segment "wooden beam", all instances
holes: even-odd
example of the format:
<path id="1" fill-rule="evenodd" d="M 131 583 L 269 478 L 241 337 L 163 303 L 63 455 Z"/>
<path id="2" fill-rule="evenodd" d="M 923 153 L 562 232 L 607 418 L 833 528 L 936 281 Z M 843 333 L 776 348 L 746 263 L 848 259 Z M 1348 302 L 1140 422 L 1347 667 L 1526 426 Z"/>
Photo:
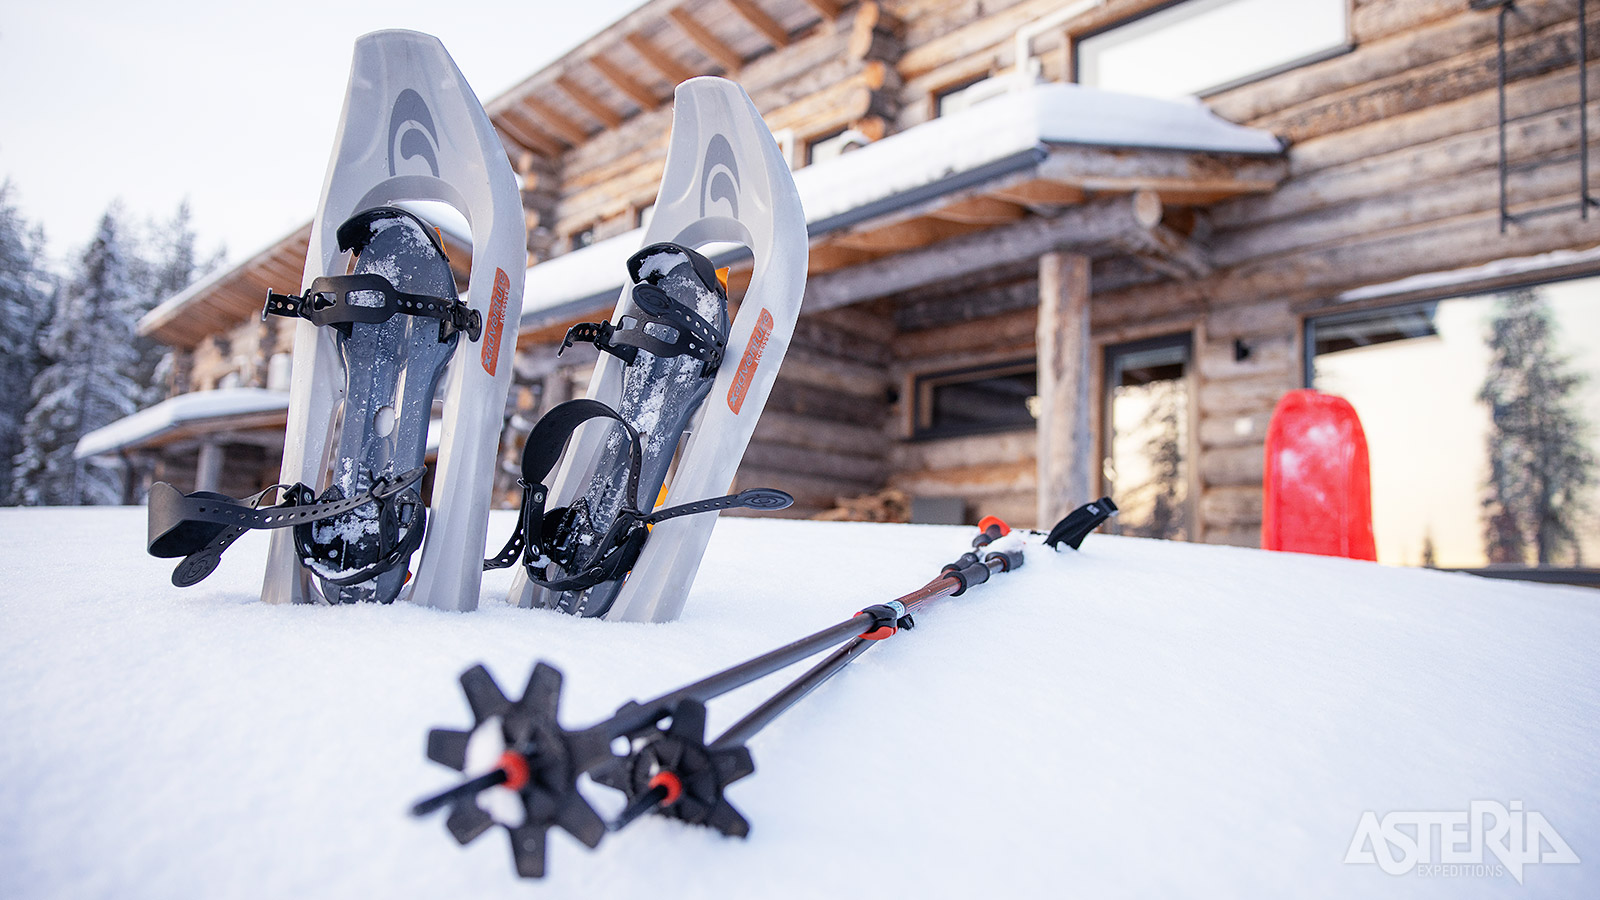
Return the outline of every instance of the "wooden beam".
<path id="1" fill-rule="evenodd" d="M 1028 214 L 1023 207 L 1005 200 L 984 196 L 976 196 L 959 201 L 947 207 L 930 213 L 933 218 L 959 223 L 985 225 L 995 225 L 1004 224 L 1022 219 Z"/>
<path id="2" fill-rule="evenodd" d="M 730 73 L 742 68 L 743 59 L 738 52 L 724 43 L 696 20 L 686 11 L 681 8 L 674 8 L 668 12 L 668 18 L 675 24 L 704 52 L 722 65 L 725 71 Z"/>
<path id="3" fill-rule="evenodd" d="M 540 132 L 524 119 L 515 115 L 509 110 L 496 117 L 495 125 L 504 134 L 521 146 L 549 159 L 559 158 L 565 148 L 555 139 Z"/>
<path id="4" fill-rule="evenodd" d="M 1081 254 L 1050 252 L 1039 257 L 1039 301 L 1037 338 L 1039 409 L 1037 431 L 1037 523 L 1055 523 L 1075 506 L 1091 498 L 1092 449 L 1089 422 L 1090 407 L 1090 260 Z"/>
<path id="5" fill-rule="evenodd" d="M 531 120 L 541 128 L 548 130 L 570 145 L 576 147 L 586 142 L 589 138 L 589 133 L 577 122 L 560 113 L 539 99 L 529 96 L 522 101 L 523 106 L 531 113 Z"/>
<path id="6" fill-rule="evenodd" d="M 1143 192 L 1131 198 L 1108 198 L 1071 209 L 1054 218 L 1040 218 L 940 242 L 918 250 L 811 278 L 806 288 L 807 309 L 813 312 L 881 297 L 1061 249 L 1083 250 L 1108 243 L 1130 231 L 1148 231 L 1160 220 L 1160 200 Z"/>
<path id="7" fill-rule="evenodd" d="M 762 34 L 777 48 L 786 47 L 790 42 L 788 32 L 774 19 L 763 10 L 752 0 L 726 0 L 738 16 Z"/>
<path id="8" fill-rule="evenodd" d="M 639 34 L 634 33 L 626 36 L 624 40 L 641 58 L 644 62 L 657 70 L 666 80 L 675 85 L 695 76 L 696 72 L 680 63 L 664 51 Z"/>
<path id="9" fill-rule="evenodd" d="M 825 21 L 832 22 L 837 20 L 842 10 L 842 6 L 835 0 L 805 0 L 806 4 L 816 11 Z"/>
<path id="10" fill-rule="evenodd" d="M 1116 245 L 1125 252 L 1135 256 L 1154 270 L 1175 278 L 1205 278 L 1213 274 L 1214 268 L 1209 258 L 1209 254 L 1188 238 L 1163 225 L 1159 224 L 1145 232 L 1131 232 L 1115 241 Z"/>
<path id="11" fill-rule="evenodd" d="M 619 66 L 604 57 L 596 56 L 588 61 L 614 86 L 628 96 L 646 112 L 660 107 L 661 100 L 645 85 L 635 79 Z"/>
<path id="12" fill-rule="evenodd" d="M 608 128 L 616 128 L 622 124 L 623 116 L 564 74 L 555 79 L 557 85 L 569 95 L 578 105 L 582 107 Z"/>

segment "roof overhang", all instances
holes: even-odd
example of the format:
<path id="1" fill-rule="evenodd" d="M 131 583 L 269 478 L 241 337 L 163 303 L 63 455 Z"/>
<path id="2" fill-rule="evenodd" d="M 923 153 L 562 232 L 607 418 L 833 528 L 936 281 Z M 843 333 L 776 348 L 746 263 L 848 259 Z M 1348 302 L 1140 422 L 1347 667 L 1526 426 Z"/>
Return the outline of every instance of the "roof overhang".
<path id="1" fill-rule="evenodd" d="M 1050 218 L 1114 195 L 1148 192 L 1169 206 L 1204 206 L 1236 195 L 1271 191 L 1288 173 L 1282 143 L 1271 133 L 1226 122 L 1197 101 L 1173 101 L 1120 94 L 1068 84 L 1041 84 L 1006 92 L 951 116 L 932 120 L 833 159 L 794 172 L 811 239 L 809 274 L 815 276 L 1032 218 Z M 623 285 L 624 260 L 641 245 L 643 230 L 637 229 L 533 266 L 527 273 L 521 330 L 538 332 L 611 307 Z M 712 254 L 723 266 L 740 262 L 739 253 Z"/>
<path id="2" fill-rule="evenodd" d="M 220 432 L 258 430 L 283 432 L 290 398 L 288 392 L 242 387 L 180 394 L 84 435 L 75 448 L 74 457 L 79 459 L 131 450 L 159 447 L 190 439 L 198 439 Z"/>

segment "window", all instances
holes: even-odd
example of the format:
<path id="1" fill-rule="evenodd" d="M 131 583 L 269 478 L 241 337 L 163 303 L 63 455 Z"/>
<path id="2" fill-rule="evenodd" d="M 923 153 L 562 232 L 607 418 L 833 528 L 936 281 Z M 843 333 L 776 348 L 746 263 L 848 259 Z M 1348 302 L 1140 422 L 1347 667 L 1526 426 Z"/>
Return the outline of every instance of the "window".
<path id="1" fill-rule="evenodd" d="M 968 90 L 989 79 L 986 74 L 944 88 L 936 92 L 934 96 L 935 117 L 947 116 L 965 109 L 978 99 L 977 93 Z M 985 91 L 984 96 L 989 96 Z"/>
<path id="2" fill-rule="evenodd" d="M 1178 97 L 1213 92 L 1348 50 L 1348 0 L 1186 0 L 1078 40 L 1074 55 L 1078 82 L 1090 86 L 1157 97 Z"/>
<path id="3" fill-rule="evenodd" d="M 1032 359 L 1005 364 L 968 368 L 917 376 L 914 383 L 915 411 L 916 419 L 912 437 L 923 438 L 948 437 L 1036 427 L 1033 409 L 1037 395 L 1037 367 Z"/>
<path id="4" fill-rule="evenodd" d="M 810 165 L 823 162 L 837 157 L 849 151 L 868 144 L 870 140 L 866 135 L 856 129 L 843 129 L 806 142 L 806 164 Z"/>
<path id="5" fill-rule="evenodd" d="M 569 242 L 569 250 L 578 250 L 593 244 L 595 240 L 595 228 L 593 225 L 573 233 L 570 237 Z"/>
<path id="6" fill-rule="evenodd" d="M 1372 476 L 1374 528 L 1380 562 L 1448 568 L 1504 567 L 1509 569 L 1592 567 L 1600 556 L 1600 292 L 1600 278 L 1588 277 L 1313 319 L 1307 322 L 1308 384 L 1351 401 L 1368 439 Z"/>
<path id="7" fill-rule="evenodd" d="M 1184 541 L 1191 535 L 1189 501 L 1189 396 L 1190 336 L 1183 334 L 1113 346 L 1106 349 L 1106 436 L 1103 469 L 1107 490 L 1121 508 L 1115 527 L 1117 533 Z"/>

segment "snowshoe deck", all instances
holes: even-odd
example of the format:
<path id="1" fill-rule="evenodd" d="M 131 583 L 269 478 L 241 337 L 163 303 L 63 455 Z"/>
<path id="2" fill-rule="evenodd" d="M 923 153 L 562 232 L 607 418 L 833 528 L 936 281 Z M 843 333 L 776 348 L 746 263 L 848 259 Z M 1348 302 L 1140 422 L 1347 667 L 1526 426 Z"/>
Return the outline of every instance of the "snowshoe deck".
<path id="1" fill-rule="evenodd" d="M 437 457 L 430 486 L 435 502 L 405 535 L 422 542 L 409 567 L 397 566 L 355 585 L 338 584 L 372 556 L 372 521 L 360 509 L 326 526 L 309 542 L 274 533 L 261 597 L 268 602 L 343 602 L 353 599 L 410 600 L 462 611 L 477 606 L 482 551 L 514 345 L 504 330 L 518 320 L 526 258 L 526 225 L 518 185 L 498 136 L 477 98 L 437 39 L 415 32 L 382 30 L 357 40 L 345 105 L 310 240 L 303 284 L 308 290 L 324 279 L 383 276 L 395 292 L 382 297 L 349 290 L 346 305 L 383 302 L 409 313 L 375 326 L 372 340 L 354 338 L 364 325 L 320 327 L 312 317 L 298 326 L 281 481 L 317 485 L 324 494 L 358 492 L 366 479 L 426 455 L 432 403 L 442 400 Z M 470 227 L 472 248 L 468 295 L 459 301 L 433 229 L 395 210 L 408 201 L 444 202 L 462 215 Z M 347 222 L 374 208 L 384 211 L 368 223 L 369 241 L 358 252 L 353 273 L 346 275 Z M 407 307 L 414 296 L 436 296 L 456 304 L 445 309 Z"/>
<path id="2" fill-rule="evenodd" d="M 702 77 L 678 85 L 666 169 L 641 254 L 633 259 L 633 281 L 647 280 L 651 247 L 668 243 L 695 250 L 714 244 L 741 244 L 753 257 L 753 271 L 736 322 L 718 322 L 726 335 L 725 358 L 712 374 L 679 355 L 641 368 L 612 353 L 601 355 L 586 395 L 638 422 L 641 439 L 662 444 L 643 448 L 650 467 L 640 485 L 640 496 L 653 502 L 669 466 L 673 470 L 664 504 L 667 509 L 691 509 L 726 490 L 734 478 L 791 336 L 802 298 L 807 257 L 805 221 L 791 175 L 768 129 L 741 87 L 725 79 Z M 536 565 L 519 572 L 511 590 L 512 603 L 630 621 L 669 621 L 679 615 L 714 524 L 714 516 L 693 515 L 659 522 L 641 549 L 629 575 L 576 596 L 541 586 Z M 617 428 L 603 434 L 598 425 L 575 437 L 549 492 L 550 504 L 608 509 L 607 485 L 617 485 L 624 448 Z M 668 257 L 659 258 L 663 286 L 692 273 L 700 287 L 711 287 L 710 264 L 684 266 Z M 640 314 L 640 284 L 626 286 L 609 325 L 613 331 Z M 666 392 L 674 399 L 660 410 L 653 408 L 655 387 L 663 377 L 687 380 Z M 638 360 L 653 355 L 640 348 Z"/>

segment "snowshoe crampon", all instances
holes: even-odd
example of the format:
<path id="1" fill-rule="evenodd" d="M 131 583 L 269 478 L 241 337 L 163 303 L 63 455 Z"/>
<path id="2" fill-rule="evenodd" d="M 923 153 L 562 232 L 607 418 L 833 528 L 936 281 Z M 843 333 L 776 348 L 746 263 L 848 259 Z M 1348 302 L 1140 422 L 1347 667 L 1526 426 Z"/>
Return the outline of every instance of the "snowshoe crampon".
<path id="1" fill-rule="evenodd" d="M 441 607 L 466 610 L 476 606 L 488 506 L 514 342 L 503 340 L 504 327 L 519 318 L 526 233 L 517 184 L 495 131 L 439 41 L 415 32 L 385 31 L 358 39 L 344 111 L 311 237 L 301 294 L 269 292 L 263 314 L 297 318 L 280 504 L 257 509 L 264 494 L 241 503 L 207 492 L 184 496 L 166 485 L 152 491 L 149 551 L 158 556 L 185 556 L 174 583 L 191 584 L 212 570 L 221 551 L 248 528 L 274 528 L 262 598 L 268 602 L 392 602 L 410 583 L 414 599 Z M 445 202 L 465 217 L 471 229 L 470 291 L 461 299 L 437 228 L 396 204 L 409 201 Z M 433 490 L 443 501 L 428 514 L 422 485 L 434 399 L 444 401 Z"/>
<path id="2" fill-rule="evenodd" d="M 609 322 L 578 325 L 567 340 L 593 342 L 602 350 L 585 398 L 605 409 L 576 421 L 558 405 L 530 434 L 524 464 L 523 559 L 510 596 L 516 604 L 630 621 L 669 621 L 679 615 L 714 524 L 715 515 L 685 515 L 740 506 L 771 509 L 789 505 L 788 495 L 762 489 L 719 498 L 732 482 L 791 337 L 803 294 L 808 251 L 804 218 L 790 172 L 770 133 L 741 87 L 724 79 L 701 77 L 679 84 L 665 173 L 642 248 L 628 263 L 629 281 Z M 728 323 L 726 291 L 700 247 L 737 244 L 754 257 L 751 278 L 736 321 Z M 649 511 L 667 476 L 673 470 L 661 510 Z M 511 546 L 489 564 L 508 563 Z M 591 419 L 612 419 L 610 423 L 577 427 Z M 563 444 L 568 450 L 559 470 L 555 468 Z"/>

